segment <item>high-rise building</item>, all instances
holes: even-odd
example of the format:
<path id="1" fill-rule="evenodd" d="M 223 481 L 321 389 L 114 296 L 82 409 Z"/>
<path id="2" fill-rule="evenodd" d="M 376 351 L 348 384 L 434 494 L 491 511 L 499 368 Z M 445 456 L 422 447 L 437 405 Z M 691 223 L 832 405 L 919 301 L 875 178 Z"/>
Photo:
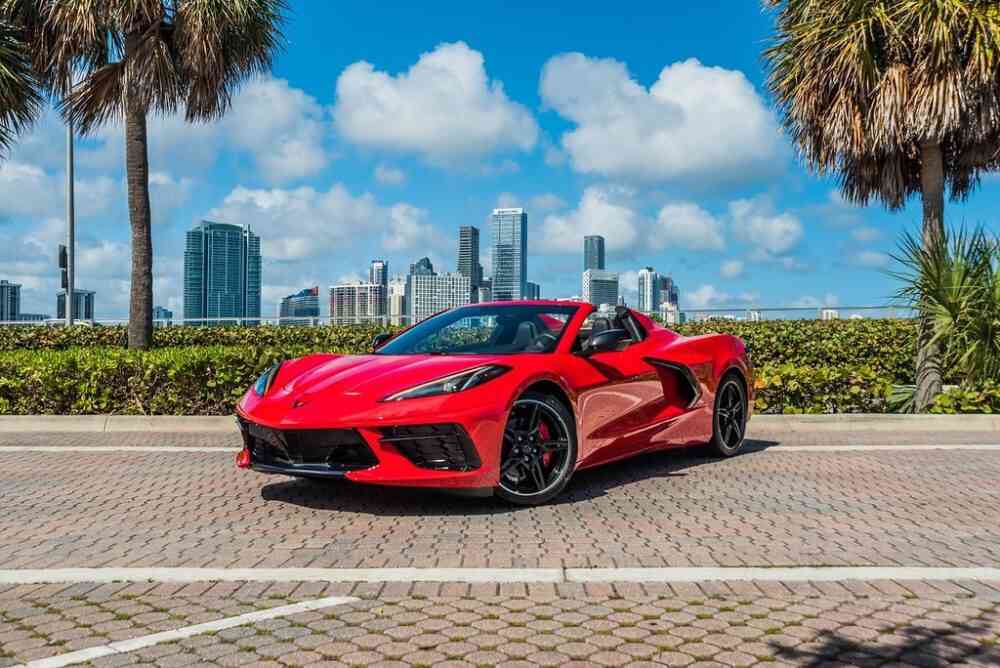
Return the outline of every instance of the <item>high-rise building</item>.
<path id="1" fill-rule="evenodd" d="M 532 300 L 537 300 L 541 299 L 540 285 L 536 283 L 528 281 L 526 284 L 526 288 L 525 299 Z"/>
<path id="2" fill-rule="evenodd" d="M 387 315 L 386 294 L 387 286 L 378 284 L 364 283 L 334 286 L 330 288 L 330 315 L 332 324 L 367 323 L 379 320 Z"/>
<path id="3" fill-rule="evenodd" d="M 21 313 L 20 309 L 21 299 L 20 292 L 22 285 L 3 280 L 0 280 L 0 322 L 11 322 L 20 320 Z"/>
<path id="4" fill-rule="evenodd" d="M 439 274 L 410 274 L 407 279 L 405 302 L 412 322 L 418 322 L 439 312 L 451 308 L 468 304 L 471 300 L 471 284 L 469 278 L 456 272 Z"/>
<path id="5" fill-rule="evenodd" d="M 73 318 L 83 320 L 94 320 L 95 304 L 95 292 L 84 290 L 74 290 L 72 302 Z M 57 318 L 61 320 L 66 319 L 66 291 L 62 290 L 57 295 Z"/>
<path id="6" fill-rule="evenodd" d="M 679 305 L 679 290 L 672 277 L 661 275 L 659 278 L 659 284 L 658 288 L 659 294 L 659 303 L 673 306 L 676 309 Z"/>
<path id="7" fill-rule="evenodd" d="M 491 219 L 492 223 L 493 274 L 492 279 L 492 298 L 496 301 L 507 301 L 524 299 L 527 289 L 527 214 L 522 208 L 502 208 L 493 210 Z"/>
<path id="8" fill-rule="evenodd" d="M 279 319 L 281 324 L 308 324 L 311 319 L 318 318 L 320 314 L 319 299 L 319 286 L 306 288 L 294 294 L 284 297 L 281 301 L 279 309 Z"/>
<path id="9" fill-rule="evenodd" d="M 409 274 L 431 275 L 435 274 L 433 265 L 428 257 L 423 257 L 415 263 L 411 264 Z"/>
<path id="10" fill-rule="evenodd" d="M 605 270 L 605 237 L 597 235 L 589 235 L 584 237 L 584 271 L 592 269 L 601 270 Z"/>
<path id="11" fill-rule="evenodd" d="M 387 286 L 389 277 L 388 274 L 389 269 L 387 260 L 376 259 L 371 261 L 369 272 L 369 283 L 372 284 Z"/>
<path id="12" fill-rule="evenodd" d="M 173 319 L 174 315 L 173 311 L 161 306 L 154 306 L 152 316 L 155 324 L 169 324 L 172 319 Z"/>
<path id="13" fill-rule="evenodd" d="M 478 228 L 473 226 L 460 226 L 459 233 L 457 271 L 470 279 L 472 289 L 476 290 L 481 284 L 483 270 L 479 260 L 480 240 L 480 232 Z"/>
<path id="14" fill-rule="evenodd" d="M 657 311 L 659 307 L 660 285 L 659 276 L 655 270 L 651 267 L 646 267 L 638 272 L 638 310 L 644 313 L 653 313 Z"/>
<path id="15" fill-rule="evenodd" d="M 477 290 L 477 303 L 483 303 L 492 301 L 492 280 L 483 278 Z"/>
<path id="16" fill-rule="evenodd" d="M 596 306 L 605 305 L 614 306 L 618 304 L 619 294 L 619 277 L 617 273 L 599 269 L 587 269 L 582 275 L 582 290 L 583 300 Z"/>
<path id="17" fill-rule="evenodd" d="M 406 289 L 407 281 L 405 277 L 401 276 L 395 276 L 388 283 L 388 314 L 391 324 L 397 326 L 408 324 L 406 304 Z"/>
<path id="18" fill-rule="evenodd" d="M 259 237 L 252 232 L 249 226 L 203 221 L 187 232 L 184 262 L 184 319 L 206 319 L 259 318 L 261 311 L 261 258 Z"/>

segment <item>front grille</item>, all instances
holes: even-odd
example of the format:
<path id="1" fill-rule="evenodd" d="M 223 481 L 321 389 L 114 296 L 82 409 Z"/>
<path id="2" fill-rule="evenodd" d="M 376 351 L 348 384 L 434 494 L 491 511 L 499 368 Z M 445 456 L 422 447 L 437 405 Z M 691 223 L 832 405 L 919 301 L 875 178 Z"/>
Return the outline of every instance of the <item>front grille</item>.
<path id="1" fill-rule="evenodd" d="M 474 446 L 466 431 L 461 426 L 454 424 L 437 424 L 433 425 L 399 426 L 381 429 L 381 443 L 394 447 L 416 466 L 421 468 L 439 470 L 470 471 L 480 467 L 481 462 Z"/>
<path id="2" fill-rule="evenodd" d="M 276 430 L 241 420 L 245 440 L 251 451 L 253 462 L 271 466 L 288 467 L 307 467 L 325 469 L 331 471 L 348 471 L 366 469 L 378 464 L 378 460 L 359 433 L 352 429 L 306 430 Z"/>

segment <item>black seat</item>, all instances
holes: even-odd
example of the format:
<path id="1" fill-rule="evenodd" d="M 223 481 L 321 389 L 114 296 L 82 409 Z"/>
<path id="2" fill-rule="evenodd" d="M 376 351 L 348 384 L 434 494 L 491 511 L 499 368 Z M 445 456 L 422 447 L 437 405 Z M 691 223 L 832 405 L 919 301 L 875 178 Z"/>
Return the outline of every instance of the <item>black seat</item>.
<path id="1" fill-rule="evenodd" d="M 614 328 L 609 318 L 600 317 L 594 319 L 592 324 L 590 337 L 591 336 Z"/>

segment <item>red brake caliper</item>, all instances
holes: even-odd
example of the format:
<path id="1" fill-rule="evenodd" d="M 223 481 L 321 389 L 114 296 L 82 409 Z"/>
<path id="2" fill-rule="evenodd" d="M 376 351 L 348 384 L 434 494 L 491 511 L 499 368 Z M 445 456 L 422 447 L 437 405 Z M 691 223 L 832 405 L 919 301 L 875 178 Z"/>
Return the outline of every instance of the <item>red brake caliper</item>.
<path id="1" fill-rule="evenodd" d="M 544 442 L 549 440 L 551 437 L 551 433 L 544 421 L 540 421 L 539 428 L 539 439 Z M 552 452 L 545 452 L 542 457 L 542 461 L 547 470 L 554 454 Z"/>

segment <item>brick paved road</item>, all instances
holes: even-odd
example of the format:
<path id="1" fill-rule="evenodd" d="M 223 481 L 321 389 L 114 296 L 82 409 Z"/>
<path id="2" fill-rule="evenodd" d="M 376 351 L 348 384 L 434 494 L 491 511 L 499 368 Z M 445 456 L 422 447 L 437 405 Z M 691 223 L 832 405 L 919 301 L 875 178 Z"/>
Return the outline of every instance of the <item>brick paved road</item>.
<path id="1" fill-rule="evenodd" d="M 141 566 L 261 567 L 292 566 L 326 567 L 455 566 L 530 567 L 856 565 L 974 566 L 1000 563 L 1000 485 L 1000 451 L 756 452 L 728 460 L 707 459 L 691 452 L 662 453 L 579 474 L 557 503 L 536 509 L 516 509 L 492 500 L 460 498 L 437 493 L 292 480 L 235 470 L 232 453 L 0 452 L 0 555 L 6 568 Z M 145 436 L 144 444 L 163 442 L 163 437 Z"/>
<path id="2" fill-rule="evenodd" d="M 760 591 L 745 584 L 738 593 L 721 585 L 707 592 L 689 591 L 687 595 L 665 588 L 620 587 L 597 591 L 579 586 L 524 586 L 504 595 L 448 585 L 425 585 L 426 594 L 367 585 L 357 593 L 367 598 L 344 606 L 294 615 L 93 660 L 92 666 L 145 665 L 170 668 L 192 664 L 230 666 L 251 664 L 281 666 L 433 665 L 468 666 L 664 664 L 678 666 L 883 665 L 941 666 L 952 662 L 975 666 L 997 666 L 1000 658 L 1000 603 L 916 586 L 917 594 L 852 593 L 844 589 L 804 587 L 805 591 Z M 344 594 L 344 587 L 218 584 L 213 587 L 152 585 L 54 586 L 0 590 L 0 667 L 333 593 Z"/>
<path id="3" fill-rule="evenodd" d="M 260 567 L 523 566 L 527 567 L 847 565 L 996 566 L 1000 563 L 1000 451 L 753 452 L 725 462 L 686 452 L 663 453 L 580 474 L 557 504 L 535 509 L 514 509 L 490 500 L 460 498 L 434 493 L 293 481 L 235 470 L 230 452 L 4 452 L 0 446 L 0 569 L 121 566 Z M 409 664 L 489 665 L 519 661 L 537 664 L 619 665 L 629 661 L 681 665 L 880 665 L 1000 665 L 1000 583 L 883 583 L 723 583 L 700 585 L 547 585 L 202 583 L 186 585 L 61 585 L 0 587 L 0 667 L 318 596 L 350 594 L 364 599 L 347 607 L 307 613 L 95 660 L 94 666 L 144 662 L 166 668 L 194 663 L 233 665 L 272 660 L 274 665 L 359 665 L 388 660 Z M 0 445 L 232 446 L 237 442 L 217 435 L 85 434 L 2 434 Z M 759 448 L 777 440 L 783 444 L 892 443 L 892 434 L 757 435 Z M 909 434 L 907 443 L 942 443 L 934 434 Z M 964 434 L 965 442 L 996 442 L 994 435 Z"/>

